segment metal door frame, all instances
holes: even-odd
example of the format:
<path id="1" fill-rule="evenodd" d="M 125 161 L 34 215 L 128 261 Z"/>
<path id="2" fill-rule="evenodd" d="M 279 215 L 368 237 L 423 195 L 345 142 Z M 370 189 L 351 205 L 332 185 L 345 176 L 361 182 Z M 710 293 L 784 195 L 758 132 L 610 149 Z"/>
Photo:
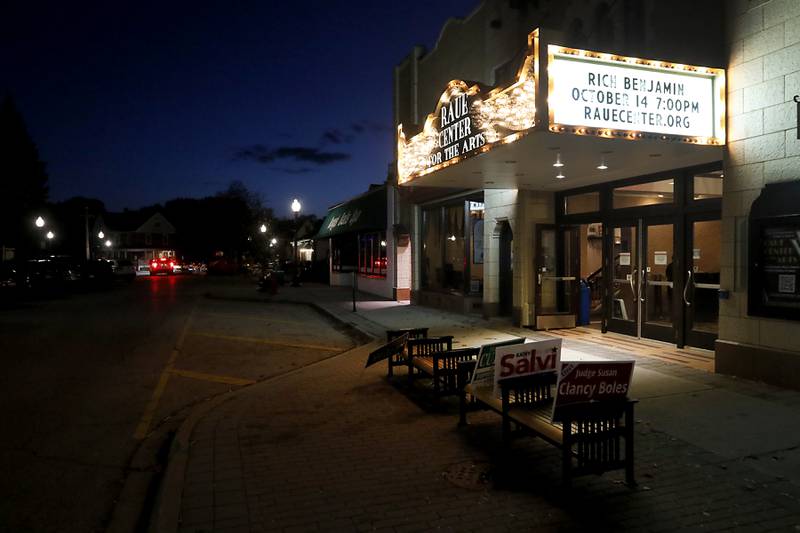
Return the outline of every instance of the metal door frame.
<path id="1" fill-rule="evenodd" d="M 578 270 L 580 258 L 578 226 L 574 225 L 544 224 L 537 224 L 535 236 L 536 240 L 535 255 L 535 309 L 534 324 L 537 329 L 548 329 L 562 327 L 575 327 L 577 320 L 579 297 L 579 274 Z M 542 244 L 542 232 L 550 230 L 555 232 L 556 260 L 556 272 L 563 272 L 565 267 L 564 262 L 564 249 L 565 243 L 564 235 L 569 233 L 571 237 L 568 243 L 571 249 L 570 257 L 572 261 L 570 268 L 574 275 L 570 276 L 549 276 L 556 281 L 571 281 L 573 284 L 571 312 L 542 313 L 541 290 L 543 278 L 541 270 Z"/>

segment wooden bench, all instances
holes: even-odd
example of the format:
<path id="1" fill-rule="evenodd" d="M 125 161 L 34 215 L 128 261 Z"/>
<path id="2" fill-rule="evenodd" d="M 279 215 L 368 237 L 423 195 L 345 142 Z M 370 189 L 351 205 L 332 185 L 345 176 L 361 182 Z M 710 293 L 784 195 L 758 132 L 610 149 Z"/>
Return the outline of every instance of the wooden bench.
<path id="1" fill-rule="evenodd" d="M 410 359 L 411 367 L 416 370 L 418 374 L 426 375 L 432 379 L 435 399 L 438 401 L 442 396 L 455 395 L 459 393 L 457 374 L 458 376 L 458 364 L 462 362 L 474 361 L 480 353 L 480 347 L 470 348 L 453 349 L 434 352 L 429 355 L 412 355 Z"/>
<path id="2" fill-rule="evenodd" d="M 429 328 L 405 328 L 407 329 L 389 330 L 386 333 L 387 343 L 404 334 L 408 334 L 408 338 L 411 339 L 427 338 Z M 396 356 L 390 356 L 388 359 L 388 371 L 387 375 L 389 378 L 393 377 L 393 373 L 394 367 L 399 366 L 407 367 L 407 349 L 404 349 L 403 353 Z"/>
<path id="3" fill-rule="evenodd" d="M 429 337 L 414 339 L 410 339 L 407 344 L 406 360 L 408 384 L 411 385 L 415 377 L 415 373 L 419 371 L 414 361 L 426 358 L 432 358 L 433 354 L 450 351 L 452 350 L 452 336 L 440 336 L 436 337 Z"/>
<path id="4" fill-rule="evenodd" d="M 460 413 L 459 426 L 467 425 L 467 412 L 471 404 L 497 412 L 502 418 L 503 443 L 508 446 L 514 437 L 528 435 L 536 436 L 561 450 L 562 478 L 564 484 L 569 487 L 573 476 L 596 474 L 624 468 L 626 483 L 631 486 L 635 485 L 633 462 L 634 458 L 633 433 L 635 400 L 604 401 L 576 404 L 560 408 L 564 419 L 557 424 L 551 421 L 557 376 L 554 371 L 500 381 L 502 398 L 496 398 L 492 387 L 473 387 L 469 382 L 475 366 L 475 362 L 463 362 L 458 365 L 458 378 Z"/>

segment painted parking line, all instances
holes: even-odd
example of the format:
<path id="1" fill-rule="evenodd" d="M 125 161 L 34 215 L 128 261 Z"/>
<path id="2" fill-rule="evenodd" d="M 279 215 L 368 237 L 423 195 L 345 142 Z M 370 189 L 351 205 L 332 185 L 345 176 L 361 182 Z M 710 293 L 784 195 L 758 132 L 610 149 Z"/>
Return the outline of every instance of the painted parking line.
<path id="1" fill-rule="evenodd" d="M 326 345 L 322 345 L 268 340 L 270 339 L 251 337 L 233 336 L 209 333 L 197 331 L 192 331 L 189 335 L 230 341 L 255 343 L 275 346 L 316 350 L 335 352 L 347 350 L 349 347 L 338 347 Z"/>
<path id="2" fill-rule="evenodd" d="M 213 316 L 241 320 L 261 321 L 268 324 L 270 323 L 296 325 L 308 325 L 308 320 L 290 320 L 276 319 L 265 316 L 258 316 L 242 314 L 212 312 L 200 311 L 199 314 L 203 316 Z"/>
<path id="3" fill-rule="evenodd" d="M 155 389 L 145 409 L 134 433 L 134 439 L 141 440 L 147 436 L 160 400 L 166 388 L 170 375 L 172 369 L 182 347 L 191 325 L 196 306 L 193 306 L 181 331 L 165 367 L 162 371 Z"/>
<path id="4" fill-rule="evenodd" d="M 212 382 L 241 386 L 250 385 L 256 383 L 256 381 L 247 379 L 211 374 L 179 369 L 170 369 L 171 374 L 193 379 Z"/>

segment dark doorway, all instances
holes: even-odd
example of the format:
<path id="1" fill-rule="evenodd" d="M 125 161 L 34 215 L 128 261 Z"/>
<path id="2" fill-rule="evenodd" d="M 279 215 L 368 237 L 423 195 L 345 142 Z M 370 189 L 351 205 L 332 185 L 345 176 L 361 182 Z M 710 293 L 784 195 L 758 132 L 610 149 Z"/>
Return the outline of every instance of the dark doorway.
<path id="1" fill-rule="evenodd" d="M 499 241 L 499 315 L 508 316 L 512 314 L 513 300 L 513 234 L 509 223 L 506 221 L 501 223 Z"/>

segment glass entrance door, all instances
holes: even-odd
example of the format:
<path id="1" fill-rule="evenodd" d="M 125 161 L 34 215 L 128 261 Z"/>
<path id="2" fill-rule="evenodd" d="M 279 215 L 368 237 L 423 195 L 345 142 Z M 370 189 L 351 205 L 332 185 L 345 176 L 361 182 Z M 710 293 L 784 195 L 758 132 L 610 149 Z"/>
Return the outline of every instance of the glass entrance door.
<path id="1" fill-rule="evenodd" d="M 719 303 L 718 296 L 720 285 L 720 247 L 721 221 L 715 217 L 698 217 L 687 220 L 687 233 L 685 285 L 681 294 L 685 313 L 686 344 L 707 349 L 713 349 L 718 333 Z"/>
<path id="2" fill-rule="evenodd" d="M 639 336 L 639 318 L 640 290 L 638 277 L 639 271 L 639 256 L 640 230 L 638 222 L 621 224 L 613 224 L 607 234 L 611 242 L 607 248 L 610 252 L 606 265 L 607 271 L 611 272 L 611 276 L 605 276 L 609 282 L 607 310 L 609 314 L 607 329 L 613 331 L 629 335 Z"/>
<path id="3" fill-rule="evenodd" d="M 539 225 L 537 229 L 536 265 L 535 324 L 537 329 L 567 328 L 575 327 L 579 293 L 580 258 L 577 227 L 569 226 Z"/>
<path id="4" fill-rule="evenodd" d="M 664 221 L 646 220 L 642 223 L 644 240 L 642 250 L 640 277 L 641 287 L 642 323 L 641 336 L 672 343 L 676 342 L 675 317 L 673 312 L 674 286 L 674 225 Z"/>
<path id="5" fill-rule="evenodd" d="M 632 336 L 651 338 L 675 343 L 674 290 L 673 272 L 674 266 L 674 225 L 664 220 L 653 219 L 641 220 L 612 224 L 608 236 L 609 242 L 606 249 L 610 251 L 606 264 L 607 270 L 611 272 L 609 279 L 607 310 L 608 316 L 607 329 Z"/>

